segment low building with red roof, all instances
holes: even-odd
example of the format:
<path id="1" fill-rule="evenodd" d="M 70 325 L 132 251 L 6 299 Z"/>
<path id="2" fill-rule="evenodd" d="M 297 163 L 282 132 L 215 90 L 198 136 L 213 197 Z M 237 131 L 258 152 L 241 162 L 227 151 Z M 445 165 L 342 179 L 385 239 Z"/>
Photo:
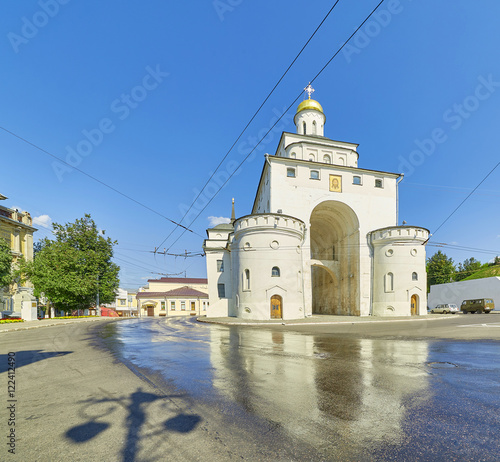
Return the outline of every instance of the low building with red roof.
<path id="1" fill-rule="evenodd" d="M 148 287 L 139 291 L 136 296 L 140 316 L 158 317 L 163 316 L 180 316 L 201 315 L 206 314 L 208 307 L 208 284 L 207 279 L 199 278 L 162 278 L 148 280 Z"/>

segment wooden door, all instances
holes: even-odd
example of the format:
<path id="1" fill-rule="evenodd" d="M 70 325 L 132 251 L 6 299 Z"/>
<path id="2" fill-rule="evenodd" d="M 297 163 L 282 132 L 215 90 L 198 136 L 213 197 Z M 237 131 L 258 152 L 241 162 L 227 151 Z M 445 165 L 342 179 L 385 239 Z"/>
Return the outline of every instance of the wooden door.
<path id="1" fill-rule="evenodd" d="M 418 296 L 414 294 L 411 298 L 411 315 L 417 315 L 418 313 Z"/>
<path id="2" fill-rule="evenodd" d="M 154 317 L 154 306 L 148 306 L 147 309 L 147 316 L 150 317 Z"/>
<path id="3" fill-rule="evenodd" d="M 271 298 L 271 319 L 281 319 L 282 317 L 282 297 L 278 295 L 273 295 Z"/>

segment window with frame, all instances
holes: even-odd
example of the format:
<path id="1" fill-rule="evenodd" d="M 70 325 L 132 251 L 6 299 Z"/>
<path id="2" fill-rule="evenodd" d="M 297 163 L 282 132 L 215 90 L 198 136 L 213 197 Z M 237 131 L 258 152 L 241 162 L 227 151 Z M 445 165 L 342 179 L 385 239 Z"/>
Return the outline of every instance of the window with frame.
<path id="1" fill-rule="evenodd" d="M 217 272 L 224 272 L 224 269 L 223 260 L 217 260 Z"/>
<path id="2" fill-rule="evenodd" d="M 126 303 L 125 299 L 120 299 L 119 302 L 120 302 L 119 304 L 123 306 L 123 305 L 127 304 Z"/>
<path id="3" fill-rule="evenodd" d="M 218 297 L 221 298 L 225 298 L 225 284 L 223 283 L 219 283 L 217 284 L 218 292 Z"/>
<path id="4" fill-rule="evenodd" d="M 412 275 L 412 281 L 418 281 L 418 274 L 415 272 L 413 272 Z"/>
<path id="5" fill-rule="evenodd" d="M 294 178 L 296 177 L 296 172 L 295 168 L 287 168 L 287 177 Z"/>
<path id="6" fill-rule="evenodd" d="M 186 303 L 185 301 L 181 301 L 181 310 L 184 311 L 185 311 L 186 307 Z"/>
<path id="7" fill-rule="evenodd" d="M 195 311 L 196 310 L 196 306 L 194 301 L 191 301 L 190 303 L 191 311 Z"/>
<path id="8" fill-rule="evenodd" d="M 165 301 L 162 301 L 161 304 L 161 309 L 163 312 L 166 308 L 166 306 Z"/>
<path id="9" fill-rule="evenodd" d="M 383 180 L 381 179 L 375 179 L 375 187 L 379 188 L 383 188 Z"/>
<path id="10" fill-rule="evenodd" d="M 170 308 L 173 312 L 174 311 L 176 310 L 176 306 L 175 301 L 171 301 L 170 304 Z"/>
<path id="11" fill-rule="evenodd" d="M 353 176 L 353 184 L 356 185 L 360 185 L 362 184 L 361 179 L 361 177 L 359 176 Z"/>
<path id="12" fill-rule="evenodd" d="M 317 170 L 311 170 L 310 173 L 310 179 L 320 180 L 318 179 L 320 179 L 319 175 L 319 171 Z"/>
<path id="13" fill-rule="evenodd" d="M 272 268 L 272 277 L 280 277 L 280 268 L 276 266 Z"/>

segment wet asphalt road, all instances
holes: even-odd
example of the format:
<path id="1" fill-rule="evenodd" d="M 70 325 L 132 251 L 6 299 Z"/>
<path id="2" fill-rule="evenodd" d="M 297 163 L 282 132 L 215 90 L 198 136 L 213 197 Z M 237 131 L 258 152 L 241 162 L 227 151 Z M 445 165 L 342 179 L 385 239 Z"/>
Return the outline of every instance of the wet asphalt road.
<path id="1" fill-rule="evenodd" d="M 201 324 L 192 319 L 132 319 L 108 324 L 102 329 L 101 338 L 113 354 L 143 379 L 169 392 L 182 394 L 222 419 L 219 425 L 220 436 L 241 436 L 240 451 L 232 456 L 250 461 L 246 455 L 259 448 L 260 460 L 409 460 L 430 461 L 439 460 L 500 461 L 500 315 L 476 315 L 423 323 L 389 323 L 369 325 L 322 326 L 258 328 Z M 208 453 L 205 460 L 213 460 Z"/>

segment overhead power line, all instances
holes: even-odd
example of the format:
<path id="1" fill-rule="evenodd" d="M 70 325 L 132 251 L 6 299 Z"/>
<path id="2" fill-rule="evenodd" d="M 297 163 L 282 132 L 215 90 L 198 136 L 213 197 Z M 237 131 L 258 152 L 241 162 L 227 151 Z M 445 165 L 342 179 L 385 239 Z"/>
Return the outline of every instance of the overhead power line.
<path id="1" fill-rule="evenodd" d="M 448 216 L 437 228 L 431 235 L 431 236 L 435 234 L 461 207 L 474 193 L 498 167 L 500 163 L 499 161 L 487 174 L 471 192 L 464 199 Z"/>
<path id="2" fill-rule="evenodd" d="M 193 224 L 229 181 L 232 178 L 254 151 L 274 128 L 289 110 L 294 106 L 298 99 L 303 95 L 301 91 L 293 101 L 265 134 L 247 155 L 238 165 L 235 170 L 231 173 L 225 182 L 221 185 L 210 199 L 190 223 L 188 226 L 190 228 Z M 370 18 L 377 10 L 384 1 L 385 0 L 381 0 L 365 19 L 339 48 L 313 78 L 309 83 L 313 83 L 323 72 L 333 60 L 349 42 L 352 38 Z M 171 244 L 167 250 L 169 249 L 184 235 L 185 231 L 183 231 L 175 241 Z"/>
<path id="3" fill-rule="evenodd" d="M 337 0 L 317 27 L 290 64 L 263 101 L 238 136 L 217 166 L 189 207 L 181 219 L 180 224 L 184 220 L 209 183 L 238 142 L 242 136 L 258 114 L 262 108 L 274 92 L 283 79 L 302 53 L 321 27 L 331 13 L 338 4 L 340 0 Z M 176 226 L 169 234 L 156 248 L 160 248 L 170 237 L 175 231 L 177 228 Z"/>
<path id="4" fill-rule="evenodd" d="M 204 237 L 185 226 L 175 221 L 137 200 L 119 190 L 78 168 L 73 166 L 57 156 L 11 131 L 0 125 L 0 129 L 42 152 L 51 157 L 84 175 L 120 195 L 142 207 L 152 212 L 170 222 L 176 226 L 184 229 L 184 232 L 188 231 L 197 235 L 203 238 Z"/>

